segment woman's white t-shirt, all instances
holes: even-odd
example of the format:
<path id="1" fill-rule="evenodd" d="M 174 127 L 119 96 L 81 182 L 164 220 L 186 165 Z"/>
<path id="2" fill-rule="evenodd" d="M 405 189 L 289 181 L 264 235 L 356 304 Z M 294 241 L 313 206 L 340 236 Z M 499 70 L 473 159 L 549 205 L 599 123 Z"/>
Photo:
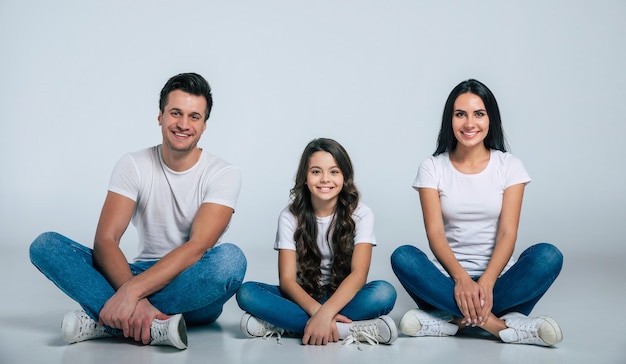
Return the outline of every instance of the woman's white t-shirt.
<path id="1" fill-rule="evenodd" d="M 480 276 L 486 268 L 493 252 L 502 204 L 504 190 L 512 185 L 529 183 L 531 180 L 521 161 L 513 155 L 496 150 L 491 150 L 489 162 L 484 170 L 476 174 L 465 174 L 460 172 L 453 166 L 447 153 L 429 157 L 420 166 L 413 185 L 414 189 L 425 188 L 435 189 L 439 192 L 445 232 L 448 242 L 458 261 L 470 276 Z M 503 273 L 513 265 L 514 261 L 512 258 L 504 268 Z M 435 258 L 435 263 L 442 272 L 448 274 Z"/>

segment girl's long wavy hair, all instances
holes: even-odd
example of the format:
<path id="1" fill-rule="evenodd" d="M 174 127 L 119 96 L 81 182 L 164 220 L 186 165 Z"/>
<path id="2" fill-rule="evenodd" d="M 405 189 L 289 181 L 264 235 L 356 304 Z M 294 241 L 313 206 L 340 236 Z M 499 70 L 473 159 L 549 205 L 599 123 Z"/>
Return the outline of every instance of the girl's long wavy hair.
<path id="1" fill-rule="evenodd" d="M 334 292 L 340 284 L 351 271 L 351 259 L 353 250 L 355 229 L 355 220 L 351 217 L 359 202 L 359 193 L 354 183 L 354 173 L 352 163 L 346 150 L 335 140 L 324 138 L 320 138 L 311 141 L 304 150 L 299 163 L 294 186 L 290 191 L 291 201 L 289 209 L 297 219 L 297 227 L 294 233 L 298 267 L 297 277 L 303 289 L 316 299 L 321 299 L 327 291 Z M 333 253 L 331 272 L 331 281 L 327 287 L 322 287 L 320 283 L 321 277 L 321 255 L 317 242 L 317 222 L 311 199 L 311 194 L 306 184 L 310 158 L 312 154 L 320 151 L 327 152 L 332 155 L 344 178 L 344 184 L 338 196 L 334 214 L 326 237 Z"/>

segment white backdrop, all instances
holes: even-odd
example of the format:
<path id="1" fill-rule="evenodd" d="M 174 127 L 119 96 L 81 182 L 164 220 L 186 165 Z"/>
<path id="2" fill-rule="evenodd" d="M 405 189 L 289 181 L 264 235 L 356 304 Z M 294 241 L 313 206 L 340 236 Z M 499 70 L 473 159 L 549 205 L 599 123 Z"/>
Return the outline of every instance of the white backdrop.
<path id="1" fill-rule="evenodd" d="M 526 192 L 517 250 L 538 241 L 552 241 L 565 252 L 626 251 L 622 229 L 626 219 L 625 166 L 623 148 L 626 129 L 624 106 L 626 75 L 626 1 L 574 1 L 372 1 L 254 1 L 34 1 L 0 0 L 0 101 L 3 159 L 0 214 L 1 244 L 26 251 L 38 233 L 54 229 L 90 246 L 112 167 L 122 154 L 161 142 L 157 118 L 158 93 L 167 79 L 178 72 L 196 71 L 206 77 L 214 91 L 214 107 L 201 147 L 230 161 L 242 169 L 244 181 L 238 207 L 226 239 L 238 243 L 247 254 L 252 271 L 275 270 L 275 261 L 260 261 L 257 252 L 271 253 L 278 212 L 287 202 L 300 153 L 308 141 L 316 137 L 332 137 L 344 145 L 352 157 L 363 201 L 374 209 L 380 247 L 375 258 L 379 266 L 388 265 L 388 255 L 398 244 L 411 243 L 426 247 L 417 193 L 410 187 L 420 162 L 433 152 L 445 98 L 457 82 L 474 77 L 487 84 L 497 96 L 512 152 L 522 159 L 533 179 Z M 133 256 L 136 237 L 131 229 L 122 245 Z"/>

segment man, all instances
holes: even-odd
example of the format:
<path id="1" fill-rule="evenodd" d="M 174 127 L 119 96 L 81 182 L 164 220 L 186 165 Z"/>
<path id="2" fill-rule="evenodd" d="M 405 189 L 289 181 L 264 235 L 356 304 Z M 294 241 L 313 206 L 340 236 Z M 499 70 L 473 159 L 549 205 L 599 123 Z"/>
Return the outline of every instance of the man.
<path id="1" fill-rule="evenodd" d="M 186 323 L 192 325 L 212 323 L 220 315 L 224 304 L 237 290 L 241 284 L 246 270 L 246 260 L 241 250 L 233 244 L 217 244 L 227 228 L 235 207 L 241 184 L 241 174 L 237 168 L 199 148 L 197 144 L 206 127 L 212 104 L 211 88 L 203 77 L 194 73 L 178 74 L 167 81 L 160 94 L 158 121 L 162 131 L 162 144 L 125 155 L 114 168 L 96 231 L 93 250 L 56 233 L 43 233 L 31 244 L 30 255 L 32 263 L 65 293 L 80 304 L 83 310 L 66 313 L 62 325 L 63 340 L 70 343 L 102 337 L 123 336 L 149 345 L 171 345 L 181 350 L 187 347 Z M 139 255 L 129 264 L 118 245 L 131 220 L 136 227 L 139 237 Z"/>

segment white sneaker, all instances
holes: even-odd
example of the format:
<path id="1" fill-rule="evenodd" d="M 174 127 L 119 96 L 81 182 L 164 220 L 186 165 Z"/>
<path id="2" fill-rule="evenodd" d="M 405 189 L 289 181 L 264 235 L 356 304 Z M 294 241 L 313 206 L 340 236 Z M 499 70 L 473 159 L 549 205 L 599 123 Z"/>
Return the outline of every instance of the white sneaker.
<path id="1" fill-rule="evenodd" d="M 151 338 L 150 345 L 163 345 L 172 346 L 181 350 L 187 348 L 187 334 L 186 325 L 182 314 L 176 314 L 165 320 L 154 319 L 151 326 L 150 334 Z"/>
<path id="2" fill-rule="evenodd" d="M 506 343 L 531 344 L 543 346 L 552 346 L 562 341 L 563 337 L 562 332 L 557 322 L 552 318 L 545 316 L 541 316 L 537 318 L 529 318 L 521 313 L 513 312 L 501 317 L 508 328 L 499 332 L 500 339 Z"/>
<path id="3" fill-rule="evenodd" d="M 62 326 L 62 336 L 64 341 L 68 343 L 74 343 L 87 340 L 101 338 L 112 337 L 113 335 L 106 331 L 105 327 L 100 325 L 94 320 L 83 310 L 78 310 L 69 312 L 63 317 Z"/>
<path id="4" fill-rule="evenodd" d="M 371 345 L 382 344 L 391 344 L 396 340 L 398 335 L 396 325 L 392 318 L 386 315 L 384 315 L 375 319 L 369 320 L 354 321 L 351 323 L 337 323 L 340 335 L 340 339 L 344 340 L 344 344 L 350 344 L 356 342 L 366 342 Z M 341 333 L 350 332 L 346 335 Z"/>
<path id="5" fill-rule="evenodd" d="M 449 314 L 442 311 L 435 310 L 433 311 L 425 311 L 418 309 L 413 309 L 404 314 L 400 322 L 400 331 L 404 334 L 410 336 L 451 336 L 456 334 L 458 330 L 458 326 L 449 322 L 453 317 Z"/>
<path id="6" fill-rule="evenodd" d="M 243 334 L 247 337 L 262 337 L 265 339 L 272 337 L 275 333 L 277 336 L 277 342 L 280 343 L 280 339 L 285 331 L 284 329 L 277 327 L 250 314 L 246 312 L 242 317 L 240 323 L 240 328 Z"/>

